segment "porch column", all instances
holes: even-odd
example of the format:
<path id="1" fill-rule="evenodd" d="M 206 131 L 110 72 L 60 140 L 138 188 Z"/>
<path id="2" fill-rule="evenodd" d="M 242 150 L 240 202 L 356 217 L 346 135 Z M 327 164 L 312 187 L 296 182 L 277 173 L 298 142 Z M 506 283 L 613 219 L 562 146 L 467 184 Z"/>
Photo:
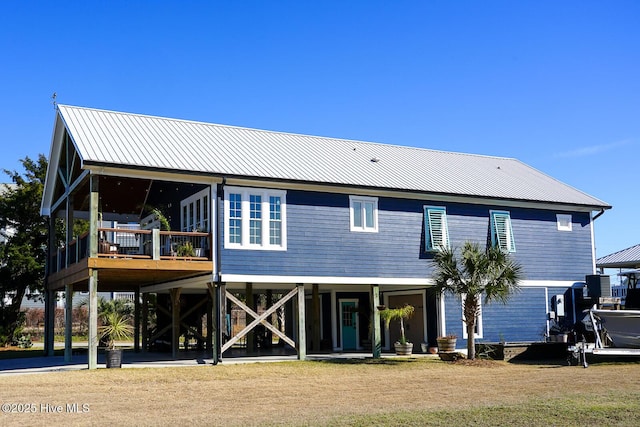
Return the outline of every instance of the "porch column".
<path id="1" fill-rule="evenodd" d="M 88 251 L 91 258 L 97 257 L 98 251 L 98 239 L 99 241 L 98 230 L 99 226 L 98 221 L 101 220 L 99 213 L 99 176 L 95 175 L 91 175 L 90 180 L 89 218 L 89 244 Z"/>
<path id="2" fill-rule="evenodd" d="M 45 320 L 44 343 L 45 345 L 44 352 L 46 356 L 54 356 L 54 343 L 56 298 L 56 294 L 54 290 L 47 289 L 45 293 Z"/>
<path id="3" fill-rule="evenodd" d="M 215 304 L 214 306 L 215 294 L 216 290 L 213 283 L 207 283 L 208 293 L 208 297 L 206 307 L 206 319 L 207 323 L 206 330 L 207 330 L 205 346 L 207 352 L 215 358 L 214 353 L 213 344 L 214 340 L 213 335 L 213 324 L 215 315 L 214 311 Z"/>
<path id="4" fill-rule="evenodd" d="M 297 301 L 298 309 L 298 339 L 297 344 L 298 360 L 306 360 L 306 339 L 305 316 L 305 301 L 304 284 L 297 284 L 298 297 Z"/>
<path id="5" fill-rule="evenodd" d="M 144 353 L 149 350 L 149 342 L 148 319 L 149 315 L 148 307 L 149 293 L 142 293 L 142 316 L 141 323 L 142 345 L 142 352 Z"/>
<path id="6" fill-rule="evenodd" d="M 216 315 L 216 322 L 219 322 L 218 331 L 217 331 L 215 347 L 217 355 L 218 361 L 222 361 L 223 352 L 222 350 L 223 344 L 227 342 L 230 338 L 231 325 L 227 322 L 230 322 L 230 318 L 228 319 L 227 314 L 230 310 L 230 302 L 227 298 L 226 282 L 218 283 L 217 290 L 217 299 L 218 311 Z"/>
<path id="7" fill-rule="evenodd" d="M 73 285 L 67 284 L 65 287 L 65 343 L 64 358 L 65 362 L 70 362 L 72 358 L 72 334 L 73 312 Z"/>
<path id="8" fill-rule="evenodd" d="M 380 316 L 378 308 L 380 304 L 380 296 L 379 285 L 371 285 L 372 305 L 372 312 L 371 319 L 372 325 L 371 329 L 372 351 L 372 355 L 374 359 L 379 359 L 381 356 L 381 337 Z"/>
<path id="9" fill-rule="evenodd" d="M 172 356 L 174 360 L 178 358 L 179 343 L 180 329 L 180 300 L 181 288 L 174 288 L 170 290 L 172 306 Z"/>
<path id="10" fill-rule="evenodd" d="M 97 369 L 98 341 L 98 298 L 97 294 L 98 280 L 98 271 L 93 269 L 89 269 L 89 300 L 88 349 L 88 369 Z"/>
<path id="11" fill-rule="evenodd" d="M 315 353 L 320 351 L 321 332 L 320 317 L 320 303 L 319 284 L 312 284 L 312 326 L 311 324 L 312 331 L 312 349 Z"/>
<path id="12" fill-rule="evenodd" d="M 211 352 L 213 361 L 213 365 L 217 365 L 221 358 L 220 356 L 222 324 L 221 295 L 223 285 L 219 284 L 207 283 L 210 296 L 210 301 L 209 308 L 207 312 L 207 350 Z"/>
<path id="13" fill-rule="evenodd" d="M 65 260 L 65 267 L 68 267 L 70 264 L 70 260 L 71 254 L 69 250 L 70 244 L 74 237 L 73 234 L 73 229 L 74 219 L 73 212 L 74 208 L 73 203 L 73 195 L 69 194 L 66 198 L 65 227 L 66 225 L 65 246 L 67 249 Z M 76 251 L 79 245 L 79 242 L 76 242 Z M 79 261 L 76 258 L 75 262 Z"/>
<path id="14" fill-rule="evenodd" d="M 255 304 L 253 292 L 253 288 L 252 283 L 246 283 L 246 296 L 246 305 L 251 309 L 255 310 Z M 255 350 L 255 329 L 246 335 L 246 348 L 247 354 Z M 245 312 L 245 326 L 252 322 L 251 321 L 249 314 Z"/>
<path id="15" fill-rule="evenodd" d="M 140 352 L 140 338 L 141 316 L 140 310 L 141 308 L 140 300 L 141 294 L 139 288 L 135 290 L 134 297 L 134 350 L 136 353 Z"/>
<path id="16" fill-rule="evenodd" d="M 88 369 L 97 369 L 98 337 L 98 298 L 97 294 L 98 282 L 98 271 L 94 269 L 90 268 L 88 286 L 89 294 L 88 355 Z M 89 258 L 97 258 L 98 250 L 99 204 L 99 175 L 90 175 L 89 219 Z"/>

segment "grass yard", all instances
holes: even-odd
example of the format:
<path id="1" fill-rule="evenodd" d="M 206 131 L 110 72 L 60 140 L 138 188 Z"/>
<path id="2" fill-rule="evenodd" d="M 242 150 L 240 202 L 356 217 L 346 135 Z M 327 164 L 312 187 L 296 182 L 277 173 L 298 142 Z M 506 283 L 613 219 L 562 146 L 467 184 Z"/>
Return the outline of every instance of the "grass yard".
<path id="1" fill-rule="evenodd" d="M 445 426 L 468 425 L 484 426 L 505 425 L 518 426 L 637 425 L 640 412 L 640 362 L 592 364 L 589 368 L 542 364 L 520 364 L 482 361 L 473 365 L 445 363 L 431 357 L 405 360 L 385 359 L 378 361 L 293 362 L 173 368 L 81 371 L 3 377 L 0 398 L 4 412 L 7 404 L 32 405 L 33 413 L 0 413 L 0 425 L 225 425 L 273 425 L 398 426 L 427 425 Z M 73 414 L 67 406 L 77 404 L 77 412 Z M 51 413 L 61 406 L 61 413 Z"/>

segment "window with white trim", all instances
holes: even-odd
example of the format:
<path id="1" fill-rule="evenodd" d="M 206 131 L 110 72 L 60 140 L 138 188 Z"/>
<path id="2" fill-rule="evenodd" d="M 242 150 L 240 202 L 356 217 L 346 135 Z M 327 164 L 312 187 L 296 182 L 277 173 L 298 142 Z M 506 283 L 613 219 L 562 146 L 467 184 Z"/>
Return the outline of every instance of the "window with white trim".
<path id="1" fill-rule="evenodd" d="M 481 298 L 478 298 L 477 309 L 477 314 L 474 327 L 474 338 L 483 338 L 483 330 L 482 313 L 482 309 Z M 464 301 L 466 297 L 466 293 L 461 295 L 462 305 L 462 309 L 463 331 L 463 339 L 468 339 L 466 319 L 464 313 Z"/>
<path id="2" fill-rule="evenodd" d="M 181 201 L 181 231 L 196 231 L 209 232 L 210 226 L 209 218 L 210 206 L 209 196 L 210 192 L 209 187 L 188 197 Z"/>
<path id="3" fill-rule="evenodd" d="M 378 232 L 378 198 L 374 197 L 356 196 L 349 196 L 350 204 L 350 230 L 360 232 Z"/>
<path id="4" fill-rule="evenodd" d="M 516 252 L 515 242 L 512 229 L 510 213 L 506 211 L 490 211 L 491 223 L 491 238 L 492 246 L 498 247 L 505 252 Z"/>
<path id="5" fill-rule="evenodd" d="M 224 198 L 224 210 L 225 248 L 242 249 L 286 250 L 286 191 L 280 190 L 234 187 L 225 187 Z"/>
<path id="6" fill-rule="evenodd" d="M 560 231 L 572 231 L 572 215 L 570 214 L 558 214 L 556 215 L 557 219 L 557 229 Z"/>
<path id="7" fill-rule="evenodd" d="M 425 251 L 436 251 L 450 247 L 446 212 L 446 208 L 444 207 L 425 206 L 424 209 L 425 231 Z"/>

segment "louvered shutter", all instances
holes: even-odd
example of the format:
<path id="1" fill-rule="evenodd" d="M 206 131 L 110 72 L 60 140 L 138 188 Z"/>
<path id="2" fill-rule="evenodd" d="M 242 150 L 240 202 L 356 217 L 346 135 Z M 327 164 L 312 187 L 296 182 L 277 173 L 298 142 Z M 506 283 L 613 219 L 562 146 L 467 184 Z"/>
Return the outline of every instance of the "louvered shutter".
<path id="1" fill-rule="evenodd" d="M 499 247 L 502 250 L 506 252 L 515 252 L 515 243 L 511 225 L 510 214 L 507 212 L 492 212 L 492 244 Z"/>
<path id="2" fill-rule="evenodd" d="M 425 210 L 425 230 L 428 236 L 425 236 L 426 250 L 431 251 L 449 247 L 448 225 L 447 224 L 446 211 L 444 208 L 428 207 Z"/>

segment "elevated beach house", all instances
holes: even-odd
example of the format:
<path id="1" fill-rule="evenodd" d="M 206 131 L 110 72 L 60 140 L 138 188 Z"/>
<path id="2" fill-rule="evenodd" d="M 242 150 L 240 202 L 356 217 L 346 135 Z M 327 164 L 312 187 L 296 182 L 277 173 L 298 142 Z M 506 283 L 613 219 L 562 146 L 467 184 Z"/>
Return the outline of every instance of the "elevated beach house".
<path id="1" fill-rule="evenodd" d="M 409 341 L 435 347 L 437 336 L 455 332 L 462 347 L 465 339 L 460 296 L 438 295 L 432 288 L 433 253 L 441 246 L 459 247 L 468 239 L 484 245 L 499 245 L 524 267 L 523 289 L 507 303 L 483 306 L 477 329 L 478 340 L 540 341 L 548 329 L 551 296 L 560 294 L 595 271 L 593 220 L 611 206 L 514 159 L 466 154 L 244 128 L 70 106 L 58 104 L 41 213 L 52 219 L 47 278 L 48 294 L 64 289 L 69 300 L 75 291 L 89 292 L 89 368 L 97 366 L 97 330 L 96 295 L 98 291 L 136 292 L 136 347 L 144 351 L 164 344 L 176 356 L 180 345 L 195 339 L 217 361 L 232 354 L 241 342 L 245 351 L 266 351 L 277 342 L 303 359 L 309 351 L 368 351 L 377 357 L 397 339 L 396 328 L 382 329 L 378 308 L 413 304 L 416 312 L 405 326 Z M 53 351 L 53 327 L 50 308 L 46 346 Z M 54 222 L 62 222 L 65 235 L 54 235 Z M 75 224 L 85 224 L 85 233 L 74 235 Z M 238 309 L 246 314 L 243 323 L 236 322 Z M 70 328 L 67 332 L 67 354 L 71 354 Z M 155 312 L 155 323 L 150 327 L 150 312 Z"/>

